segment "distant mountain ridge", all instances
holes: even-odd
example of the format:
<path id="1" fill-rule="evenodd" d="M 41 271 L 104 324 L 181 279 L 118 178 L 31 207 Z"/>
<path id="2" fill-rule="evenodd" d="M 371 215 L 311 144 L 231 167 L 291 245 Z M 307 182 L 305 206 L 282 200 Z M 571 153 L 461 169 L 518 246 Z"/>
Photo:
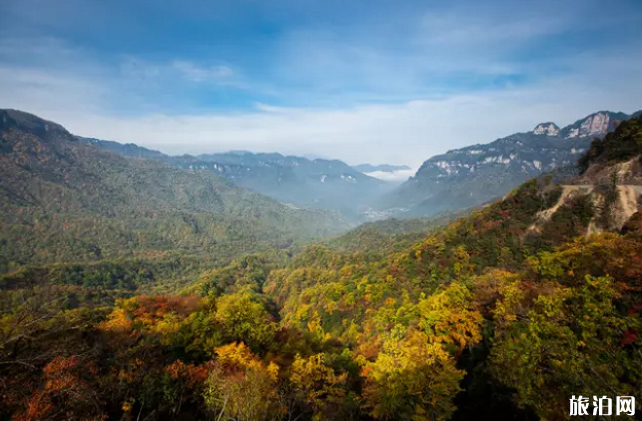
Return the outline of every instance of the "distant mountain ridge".
<path id="1" fill-rule="evenodd" d="M 74 136 L 79 140 L 89 143 L 106 150 L 125 156 L 159 160 L 162 161 L 169 161 L 171 157 L 161 152 L 136 145 L 132 143 L 123 144 L 118 142 L 79 136 Z"/>
<path id="2" fill-rule="evenodd" d="M 406 216 L 428 216 L 451 210 L 470 208 L 502 196 L 528 179 L 558 168 L 574 164 L 589 147 L 593 138 L 600 138 L 616 128 L 618 123 L 639 114 L 628 115 L 620 112 L 601 111 L 585 117 L 561 129 L 553 122 L 539 123 L 533 130 L 504 137 L 487 144 L 479 144 L 449 151 L 444 154 L 432 157 L 423 163 L 415 175 L 397 189 L 386 196 L 380 203 L 380 208 L 401 209 L 396 214 Z"/>
<path id="3" fill-rule="evenodd" d="M 411 167 L 404 165 L 396 165 L 382 164 L 378 165 L 364 164 L 359 164 L 351 167 L 356 170 L 363 173 L 369 173 L 378 171 L 385 172 L 390 172 L 406 170 L 410 170 Z"/>
<path id="4" fill-rule="evenodd" d="M 339 160 L 311 159 L 294 156 L 285 156 L 278 153 L 255 153 L 244 151 L 234 151 L 210 154 L 171 156 L 133 144 L 122 144 L 117 142 L 81 137 L 77 138 L 81 140 L 124 156 L 158 160 L 191 171 L 209 171 L 227 178 L 237 185 L 248 188 L 281 201 L 299 206 L 341 211 L 345 215 L 357 220 L 361 217 L 361 209 L 371 203 L 377 197 L 391 188 L 386 182 L 364 174 Z"/>

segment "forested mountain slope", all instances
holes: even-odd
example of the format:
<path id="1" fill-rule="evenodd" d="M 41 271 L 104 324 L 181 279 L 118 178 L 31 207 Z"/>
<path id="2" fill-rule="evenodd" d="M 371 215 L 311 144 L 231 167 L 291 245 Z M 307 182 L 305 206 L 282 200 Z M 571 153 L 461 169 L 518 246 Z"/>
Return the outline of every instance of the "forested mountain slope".
<path id="1" fill-rule="evenodd" d="M 190 172 L 152 160 L 128 159 L 77 140 L 61 126 L 19 111 L 1 110 L 0 116 L 0 202 L 3 229 L 0 233 L 0 271 L 28 263 L 43 263 L 67 261 L 83 261 L 126 256 L 155 256 L 172 250 L 227 259 L 240 253 L 260 250 L 266 247 L 286 247 L 296 240 L 318 238 L 339 232 L 348 226 L 338 213 L 293 209 L 274 200 L 235 186 L 228 181 L 209 172 Z"/>
<path id="2" fill-rule="evenodd" d="M 365 405 L 376 419 L 529 419 L 535 415 L 547 419 L 568 419 L 568 394 L 601 395 L 624 389 L 634 394 L 642 392 L 642 379 L 630 370 L 642 368 L 642 341 L 639 335 L 642 282 L 642 225 L 640 193 L 624 213 L 619 204 L 626 199 L 626 188 L 597 176 L 588 190 L 563 199 L 567 185 L 555 185 L 549 176 L 527 182 L 502 200 L 480 209 L 377 263 L 370 260 L 367 254 L 342 254 L 323 248 L 309 249 L 284 270 L 271 271 L 264 289 L 277 299 L 286 326 L 298 326 L 326 339 L 335 338 L 351 346 L 356 359 L 362 361 Z M 601 172 L 617 170 L 618 161 L 627 164 L 629 184 L 640 178 L 641 118 L 623 123 L 616 132 L 594 142 L 582 176 L 567 182 L 586 182 L 588 174 L 597 171 L 596 165 L 604 162 Z"/>
<path id="3" fill-rule="evenodd" d="M 565 166 L 574 166 L 582 155 L 589 147 L 593 139 L 603 137 L 610 131 L 614 130 L 620 122 L 632 117 L 620 112 L 599 111 L 561 129 L 552 122 L 540 123 L 531 132 L 517 133 L 484 145 L 476 145 L 454 150 L 428 159 L 411 179 L 380 201 L 380 208 L 399 208 L 403 210 L 399 215 L 410 216 L 434 215 L 444 211 L 473 207 L 502 196 L 528 179 Z"/>
<path id="4" fill-rule="evenodd" d="M 122 155 L 159 160 L 193 172 L 211 172 L 226 178 L 236 185 L 245 187 L 283 202 L 298 206 L 340 211 L 346 216 L 358 221 L 364 219 L 363 210 L 382 194 L 390 190 L 393 186 L 381 180 L 368 176 L 339 160 L 317 159 L 311 160 L 303 157 L 285 156 L 278 153 L 254 153 L 243 151 L 210 154 L 171 156 L 133 144 L 121 144 L 117 142 L 89 138 L 77 137 L 81 140 Z"/>
<path id="5" fill-rule="evenodd" d="M 458 212 L 448 212 L 434 217 L 401 219 L 391 218 L 362 224 L 351 230 L 336 237 L 326 240 L 322 243 L 331 250 L 343 253 L 367 253 L 372 256 L 382 257 L 406 248 L 424 237 L 430 232 L 434 231 L 452 222 L 458 218 L 468 213 L 466 210 Z"/>
<path id="6" fill-rule="evenodd" d="M 118 285 L 98 287 L 65 281 L 79 276 L 67 268 L 39 284 L 36 272 L 9 275 L 0 279 L 0 375 L 3 400 L 0 417 L 22 420 L 112 419 L 251 420 L 508 420 L 568 420 L 570 396 L 639 396 L 642 392 L 642 226 L 639 203 L 629 197 L 639 187 L 642 121 L 641 117 L 621 124 L 612 134 L 592 143 L 577 178 L 543 176 L 526 182 L 505 197 L 435 230 L 426 221 L 377 223 L 325 244 L 310 245 L 299 251 L 282 250 L 243 256 L 226 265 L 205 270 L 179 295 L 126 295 Z M 426 227 L 430 231 L 399 248 L 378 245 L 387 237 Z M 636 398 L 636 413 L 642 409 Z"/>

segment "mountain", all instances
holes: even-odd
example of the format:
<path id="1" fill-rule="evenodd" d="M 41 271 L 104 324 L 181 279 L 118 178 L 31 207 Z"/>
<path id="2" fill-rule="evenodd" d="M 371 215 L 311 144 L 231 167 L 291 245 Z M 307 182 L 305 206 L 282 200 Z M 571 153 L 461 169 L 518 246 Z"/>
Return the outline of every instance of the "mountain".
<path id="1" fill-rule="evenodd" d="M 631 117 L 623 113 L 599 111 L 561 129 L 552 122 L 539 123 L 529 132 L 514 134 L 484 145 L 480 144 L 450 151 L 433 157 L 424 162 L 415 175 L 380 201 L 379 210 L 397 209 L 391 213 L 406 216 L 420 216 L 433 215 L 448 210 L 469 208 L 502 196 L 528 179 L 543 173 L 576 163 L 580 156 L 589 148 L 592 139 L 602 137 L 615 128 L 619 122 Z"/>
<path id="2" fill-rule="evenodd" d="M 180 165 L 195 170 L 209 169 L 231 180 L 236 184 L 249 188 L 280 200 L 300 206 L 337 210 L 352 218 L 360 218 L 361 210 L 380 194 L 387 190 L 387 183 L 363 174 L 339 160 L 316 159 L 312 160 L 294 156 L 286 156 L 276 153 L 244 153 L 228 153 L 206 154 L 197 156 L 193 162 L 183 161 Z"/>
<path id="3" fill-rule="evenodd" d="M 548 242 L 573 235 L 586 235 L 606 231 L 634 230 L 642 234 L 642 220 L 639 215 L 642 208 L 642 117 L 632 117 L 618 125 L 616 130 L 593 140 L 589 149 L 580 159 L 578 167 L 579 174 L 554 182 L 549 174 L 539 177 L 539 191 L 544 192 L 556 191 L 555 200 L 546 207 L 538 210 L 527 231 L 528 235 L 535 235 Z M 568 225 L 562 226 L 556 218 L 566 218 L 571 214 L 576 216 L 581 214 L 584 221 L 574 233 L 568 233 Z"/>
<path id="4" fill-rule="evenodd" d="M 442 228 L 430 231 L 426 236 L 401 249 L 383 249 L 386 257 L 376 262 L 368 261 L 383 239 L 378 231 L 353 230 L 337 241 L 362 251 L 315 248 L 295 258 L 286 269 L 270 272 L 265 289 L 281 308 L 281 315 L 289 328 L 305 329 L 352 346 L 354 360 L 365 361 L 361 376 L 366 385 L 361 396 L 376 419 L 428 419 L 425 414 L 440 408 L 428 384 L 412 389 L 418 378 L 452 378 L 446 362 L 432 371 L 422 371 L 415 362 L 427 360 L 443 349 L 453 358 L 448 363 L 462 370 L 453 391 L 439 396 L 452 404 L 450 413 L 434 419 L 568 419 L 568 401 L 554 399 L 568 389 L 587 395 L 607 393 L 609 389 L 641 390 L 642 380 L 631 378 L 623 367 L 642 365 L 640 326 L 642 271 L 642 222 L 640 200 L 642 188 L 642 119 L 623 122 L 616 131 L 590 146 L 590 158 L 578 178 L 569 178 L 557 185 L 548 174 L 529 180 L 502 198 Z M 613 182 L 612 174 L 621 174 L 622 181 Z M 428 343 L 431 351 L 417 352 Z"/>
<path id="5" fill-rule="evenodd" d="M 406 165 L 391 165 L 385 164 L 377 165 L 365 164 L 361 164 L 351 167 L 356 170 L 363 173 L 368 173 L 380 171 L 383 172 L 391 172 L 403 170 L 410 170 L 411 168 Z"/>
<path id="6" fill-rule="evenodd" d="M 162 258 L 153 266 L 132 259 L 26 268 L 0 276 L 0 376 L 3 393 L 0 418 L 19 420 L 199 420 L 203 419 L 368 421 L 401 420 L 568 420 L 569 393 L 585 396 L 635 396 L 642 388 L 642 235 L 640 196 L 642 177 L 642 117 L 625 121 L 613 132 L 591 143 L 574 176 L 547 173 L 526 182 L 510 193 L 451 222 L 452 213 L 442 219 L 392 220 L 370 223 L 328 241 L 282 250 L 269 250 L 242 256 L 186 277 L 185 270 L 204 258 Z M 161 171 L 150 178 L 141 163 L 175 174 L 173 181 L 182 177 L 221 180 L 207 173 L 192 174 L 151 160 L 125 159 L 78 141 L 72 142 L 61 126 L 10 113 L 3 116 L 2 144 L 3 164 L 20 171 L 24 189 L 0 196 L 6 202 L 39 199 L 51 182 L 62 194 L 48 197 L 68 204 L 70 196 L 89 199 L 85 207 L 114 196 L 108 187 L 129 187 L 105 181 L 105 174 L 118 163 L 111 177 L 132 178 L 144 201 L 159 200 L 145 191 L 158 178 L 168 190 Z M 175 275 L 187 281 L 162 295 L 138 287 L 156 277 L 172 283 Z M 131 206 L 110 200 L 114 210 L 133 222 L 139 221 Z M 75 205 L 52 216 L 64 217 L 83 208 Z M 71 189 L 81 175 L 85 183 L 76 192 Z M 25 245 L 39 251 L 41 237 Z M 139 173 L 121 173 L 131 164 Z M 93 182 L 105 188 L 92 195 Z M 64 164 L 73 160 L 82 173 Z M 203 203 L 202 195 L 194 195 L 193 204 Z M 23 121 L 18 131 L 10 118 Z M 32 221 L 46 229 L 47 220 Z"/>
<path id="7" fill-rule="evenodd" d="M 0 202 L 2 231 L 0 235 L 0 271 L 30 263 L 40 264 L 65 261 L 87 261 L 118 257 L 157 256 L 170 251 L 206 255 L 225 260 L 239 253 L 271 247 L 286 247 L 294 241 L 321 237 L 339 232 L 349 226 L 337 212 L 297 209 L 237 186 L 208 171 L 187 171 L 155 160 L 126 158 L 77 139 L 59 125 L 19 111 L 0 109 Z M 132 154 L 137 148 L 124 145 Z"/>
<path id="8" fill-rule="evenodd" d="M 619 122 L 623 121 L 636 115 L 636 113 L 630 115 L 620 112 L 600 111 L 577 121 L 561 130 L 559 135 L 565 139 L 588 138 L 603 137 L 606 133 L 614 130 Z"/>
<path id="9" fill-rule="evenodd" d="M 336 210 L 353 219 L 358 220 L 362 218 L 361 211 L 377 197 L 393 187 L 381 180 L 368 176 L 338 160 L 314 159 L 292 156 L 286 156 L 276 153 L 253 153 L 245 151 L 234 151 L 212 154 L 171 156 L 132 144 L 121 144 L 117 142 L 78 137 L 84 141 L 125 156 L 153 159 L 195 172 L 203 171 L 212 172 L 230 180 L 236 185 L 248 188 L 286 203 L 290 203 L 297 206 Z"/>

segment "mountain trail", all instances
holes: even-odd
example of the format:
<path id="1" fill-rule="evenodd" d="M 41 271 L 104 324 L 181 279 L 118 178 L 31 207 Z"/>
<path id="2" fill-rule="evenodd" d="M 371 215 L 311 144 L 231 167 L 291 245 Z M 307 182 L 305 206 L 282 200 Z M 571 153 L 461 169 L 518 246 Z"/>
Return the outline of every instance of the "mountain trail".
<path id="1" fill-rule="evenodd" d="M 557 203 L 552 207 L 543 211 L 539 212 L 537 215 L 538 219 L 542 221 L 548 221 L 557 210 L 563 205 L 573 196 L 577 193 L 589 194 L 593 191 L 594 187 L 593 185 L 562 185 L 562 193 L 559 198 Z"/>

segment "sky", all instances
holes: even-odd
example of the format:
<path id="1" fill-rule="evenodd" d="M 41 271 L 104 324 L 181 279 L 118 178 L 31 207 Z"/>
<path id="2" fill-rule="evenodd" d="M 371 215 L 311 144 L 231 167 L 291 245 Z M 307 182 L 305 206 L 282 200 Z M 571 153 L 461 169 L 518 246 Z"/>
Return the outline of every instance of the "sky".
<path id="1" fill-rule="evenodd" d="M 541 1 L 491 0 L 409 1 L 399 0 L 272 0 L 268 1 L 140 0 L 0 0 L 0 107 L 19 109 L 62 124 L 74 134 L 137 144 L 173 154 L 245 150 L 337 158 L 352 164 L 406 164 L 415 168 L 431 156 L 467 145 L 489 142 L 512 133 L 531 130 L 538 122 L 553 121 L 562 127 L 598 110 L 632 112 L 642 108 L 642 0 L 545 0 Z"/>

